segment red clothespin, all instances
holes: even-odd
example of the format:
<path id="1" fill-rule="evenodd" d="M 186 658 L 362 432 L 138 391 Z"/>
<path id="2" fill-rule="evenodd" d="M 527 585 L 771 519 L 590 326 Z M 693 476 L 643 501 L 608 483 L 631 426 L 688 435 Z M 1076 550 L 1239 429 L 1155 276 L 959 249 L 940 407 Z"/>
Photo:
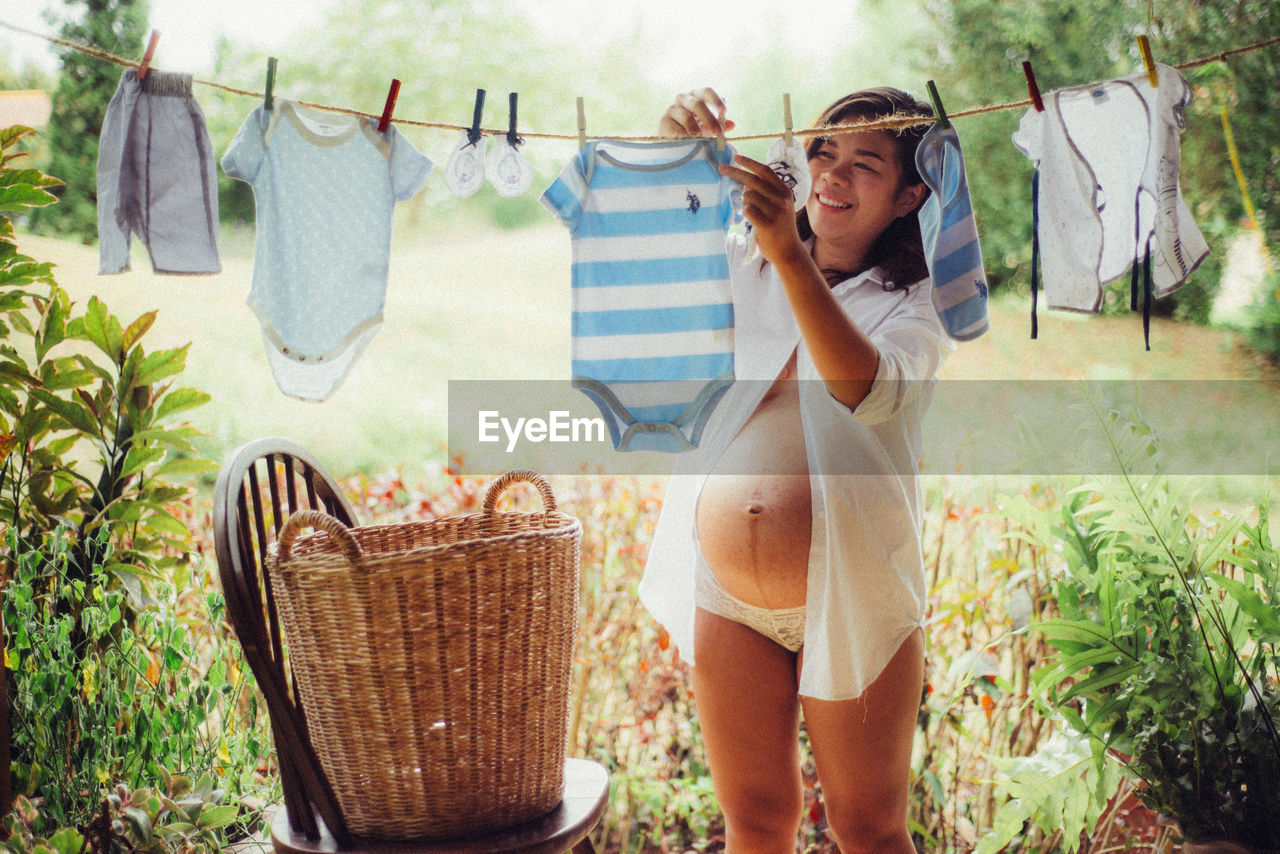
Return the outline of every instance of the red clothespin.
<path id="1" fill-rule="evenodd" d="M 136 77 L 139 81 L 143 80 L 148 72 L 155 52 L 160 35 L 160 30 L 152 29 L 150 35 L 148 44 L 137 70 Z"/>
<path id="2" fill-rule="evenodd" d="M 401 83 L 401 81 L 393 78 L 390 87 L 384 109 L 377 128 L 380 133 L 384 133 L 389 126 L 394 109 Z"/>
<path id="3" fill-rule="evenodd" d="M 1044 105 L 1030 61 L 1023 61 L 1022 66 L 1026 80 L 1030 98 L 1033 104 L 1034 108 L 1037 112 L 1044 112 Z"/>

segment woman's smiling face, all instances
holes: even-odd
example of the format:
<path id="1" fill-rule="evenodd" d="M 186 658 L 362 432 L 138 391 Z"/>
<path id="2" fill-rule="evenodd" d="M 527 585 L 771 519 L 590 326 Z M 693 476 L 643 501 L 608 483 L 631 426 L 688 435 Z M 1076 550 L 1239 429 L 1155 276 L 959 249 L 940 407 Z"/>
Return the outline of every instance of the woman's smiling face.
<path id="1" fill-rule="evenodd" d="M 873 243 L 890 223 L 911 211 L 923 197 L 926 188 L 921 184 L 900 188 L 901 172 L 895 140 L 883 130 L 836 134 L 825 139 L 811 155 L 808 164 L 813 184 L 806 206 L 809 222 L 815 237 L 815 257 L 821 266 L 851 269 L 859 264 Z"/>

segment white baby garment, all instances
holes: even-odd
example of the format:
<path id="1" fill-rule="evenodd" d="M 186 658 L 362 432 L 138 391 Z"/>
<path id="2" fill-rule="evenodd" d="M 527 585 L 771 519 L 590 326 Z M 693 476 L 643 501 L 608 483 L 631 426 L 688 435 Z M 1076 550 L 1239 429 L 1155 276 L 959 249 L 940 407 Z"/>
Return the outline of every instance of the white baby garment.
<path id="1" fill-rule="evenodd" d="M 1150 249 L 1151 293 L 1158 298 L 1177 289 L 1208 254 L 1207 246 L 1178 190 L 1179 136 L 1184 126 L 1182 110 L 1193 98 L 1189 84 L 1175 68 L 1158 65 L 1159 86 L 1153 89 L 1145 71 L 1125 78 L 1052 92 L 1043 98 L 1045 112 L 1027 111 L 1012 142 L 1038 165 L 1038 237 L 1048 307 L 1095 313 L 1101 309 L 1103 285 L 1120 277 Z"/>

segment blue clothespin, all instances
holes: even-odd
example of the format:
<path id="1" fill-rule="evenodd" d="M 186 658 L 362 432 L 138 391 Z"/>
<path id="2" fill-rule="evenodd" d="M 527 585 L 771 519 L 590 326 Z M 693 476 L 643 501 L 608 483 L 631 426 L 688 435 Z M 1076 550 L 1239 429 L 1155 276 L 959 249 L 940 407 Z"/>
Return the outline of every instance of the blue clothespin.
<path id="1" fill-rule="evenodd" d="M 484 89 L 477 89 L 476 97 L 473 115 L 473 121 L 471 129 L 467 133 L 470 144 L 475 145 L 480 141 L 482 134 L 480 130 L 480 126 L 485 98 L 486 93 Z"/>
<path id="2" fill-rule="evenodd" d="M 509 94 L 509 129 L 507 135 L 507 142 L 513 147 L 520 145 L 523 141 L 518 137 L 517 130 L 517 106 L 518 94 L 513 92 Z"/>
<path id="3" fill-rule="evenodd" d="M 928 93 L 933 104 L 936 116 L 936 121 L 939 127 L 945 129 L 950 127 L 950 122 L 943 106 L 935 84 L 933 80 L 928 80 L 927 85 Z"/>

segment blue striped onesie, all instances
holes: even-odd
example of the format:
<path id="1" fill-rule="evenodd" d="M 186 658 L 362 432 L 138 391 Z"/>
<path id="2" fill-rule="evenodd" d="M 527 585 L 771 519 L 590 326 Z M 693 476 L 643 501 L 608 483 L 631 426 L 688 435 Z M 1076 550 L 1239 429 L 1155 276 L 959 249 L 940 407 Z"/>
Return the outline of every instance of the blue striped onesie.
<path id="1" fill-rule="evenodd" d="M 617 450 L 684 451 L 696 447 L 708 417 L 733 380 L 733 308 L 725 240 L 728 227 L 740 214 L 741 186 L 719 174 L 719 165 L 733 159 L 730 145 L 717 152 L 714 141 L 700 139 L 641 143 L 599 140 L 580 151 L 542 195 L 541 202 L 569 228 L 572 240 L 572 383 L 599 407 Z"/>

